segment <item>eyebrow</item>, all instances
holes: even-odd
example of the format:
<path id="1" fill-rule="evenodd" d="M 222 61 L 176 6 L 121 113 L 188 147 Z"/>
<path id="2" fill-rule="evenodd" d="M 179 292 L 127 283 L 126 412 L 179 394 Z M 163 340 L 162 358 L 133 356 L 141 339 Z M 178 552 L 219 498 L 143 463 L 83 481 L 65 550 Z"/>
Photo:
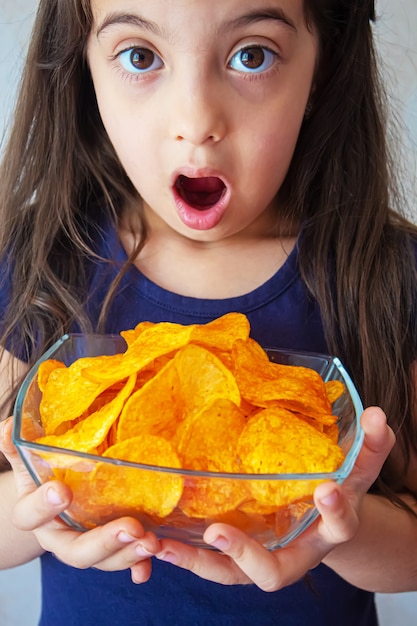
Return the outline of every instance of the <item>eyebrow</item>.
<path id="1" fill-rule="evenodd" d="M 272 8 L 258 8 L 234 19 L 224 25 L 221 30 L 227 30 L 246 26 L 255 23 L 269 20 L 278 22 L 289 28 L 295 32 L 297 31 L 295 24 L 286 14 L 281 8 L 276 7 Z"/>
<path id="2" fill-rule="evenodd" d="M 222 25 L 220 29 L 221 33 L 225 32 L 259 22 L 269 20 L 278 22 L 282 24 L 295 32 L 297 31 L 295 24 L 285 13 L 281 8 L 272 8 L 259 8 L 236 18 Z M 152 21 L 147 20 L 136 14 L 131 14 L 119 12 L 113 12 L 106 17 L 96 30 L 96 36 L 98 37 L 108 28 L 114 25 L 122 24 L 126 24 L 142 28 L 159 36 L 163 36 L 163 33 L 159 25 Z"/>
<path id="3" fill-rule="evenodd" d="M 163 34 L 159 26 L 154 22 L 145 19 L 135 14 L 129 14 L 118 12 L 113 12 L 106 17 L 96 30 L 96 36 L 98 37 L 109 27 L 114 25 L 123 24 L 132 25 L 149 31 L 160 36 Z"/>

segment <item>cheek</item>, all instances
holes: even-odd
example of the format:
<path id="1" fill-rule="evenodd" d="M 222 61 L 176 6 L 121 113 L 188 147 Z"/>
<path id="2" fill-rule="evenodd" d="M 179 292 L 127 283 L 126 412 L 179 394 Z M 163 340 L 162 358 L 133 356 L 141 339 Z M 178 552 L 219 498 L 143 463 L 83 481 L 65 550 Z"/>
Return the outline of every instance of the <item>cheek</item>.
<path id="1" fill-rule="evenodd" d="M 153 151 L 149 148 L 153 142 L 151 134 L 146 131 L 147 127 L 146 123 L 139 122 L 130 116 L 125 114 L 115 114 L 116 108 L 110 106 L 100 110 L 102 121 L 108 136 L 122 164 L 130 176 L 134 171 L 139 172 L 147 166 L 152 159 Z"/>
<path id="2" fill-rule="evenodd" d="M 266 177 L 271 176 L 285 176 L 290 164 L 298 138 L 301 123 L 297 120 L 294 124 L 290 122 L 273 126 L 266 128 L 264 133 L 258 135 L 256 139 L 252 144 L 252 149 L 250 152 L 250 159 L 252 166 L 257 169 L 261 168 Z"/>

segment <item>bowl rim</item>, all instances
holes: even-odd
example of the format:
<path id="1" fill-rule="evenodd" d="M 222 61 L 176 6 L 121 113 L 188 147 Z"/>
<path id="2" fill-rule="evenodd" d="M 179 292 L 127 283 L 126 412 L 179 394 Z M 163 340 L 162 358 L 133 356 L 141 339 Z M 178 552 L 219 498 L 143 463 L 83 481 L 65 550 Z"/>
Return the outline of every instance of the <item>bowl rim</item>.
<path id="1" fill-rule="evenodd" d="M 275 347 L 263 347 L 266 352 L 292 356 L 313 357 L 327 360 L 329 365 L 334 365 L 340 374 L 349 394 L 355 414 L 356 430 L 351 446 L 342 464 L 334 472 L 294 473 L 236 473 L 204 471 L 145 464 L 73 450 L 56 446 L 47 445 L 24 439 L 19 432 L 21 424 L 23 403 L 27 392 L 37 373 L 40 363 L 51 358 L 62 345 L 73 338 L 107 339 L 120 340 L 122 347 L 125 342 L 121 335 L 117 334 L 79 333 L 67 333 L 60 338 L 47 350 L 43 354 L 29 370 L 20 386 L 14 406 L 13 415 L 13 428 L 12 437 L 13 443 L 32 477 L 39 487 L 41 483 L 25 457 L 24 449 L 29 449 L 33 451 L 74 457 L 78 461 L 82 460 L 97 463 L 103 463 L 143 470 L 165 473 L 176 474 L 186 477 L 193 478 L 197 477 L 236 480 L 271 480 L 275 481 L 304 480 L 312 481 L 317 480 L 331 480 L 341 483 L 348 477 L 353 467 L 362 446 L 365 435 L 360 423 L 363 406 L 358 392 L 349 374 L 339 358 L 328 354 Z"/>

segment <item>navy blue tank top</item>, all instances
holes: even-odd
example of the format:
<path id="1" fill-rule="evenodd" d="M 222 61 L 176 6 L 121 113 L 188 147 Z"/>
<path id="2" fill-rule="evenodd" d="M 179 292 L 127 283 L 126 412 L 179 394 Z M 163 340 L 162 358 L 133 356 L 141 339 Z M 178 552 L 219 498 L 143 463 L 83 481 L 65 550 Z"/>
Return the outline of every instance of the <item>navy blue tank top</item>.
<path id="1" fill-rule="evenodd" d="M 39 626 L 163 626 L 194 626 L 198 625 L 233 626 L 275 625 L 290 626 L 376 626 L 377 620 L 373 595 L 349 584 L 324 565 L 318 566 L 302 581 L 274 593 L 265 593 L 253 585 L 224 586 L 203 580 L 189 572 L 153 558 L 153 574 L 147 583 L 136 585 L 131 582 L 129 571 L 110 573 L 93 569 L 77 570 L 62 563 L 47 552 L 41 557 L 43 608 Z M 252 336 L 265 347 L 277 347 L 326 353 L 326 347 L 320 313 L 316 304 L 309 296 L 299 274 L 296 247 L 282 268 L 262 286 L 243 296 L 219 300 L 202 300 L 183 296 L 166 291 L 144 277 L 135 267 L 131 267 L 122 280 L 108 318 L 106 332 L 115 333 L 133 327 L 141 321 L 171 321 L 184 324 L 203 323 L 231 311 L 246 313 L 250 321 Z M 88 312 L 93 324 L 97 320 L 103 299 L 117 270 L 127 259 L 113 227 L 106 225 L 97 241 L 97 252 L 102 258 L 115 260 L 114 267 L 96 260 L 91 266 Z"/>

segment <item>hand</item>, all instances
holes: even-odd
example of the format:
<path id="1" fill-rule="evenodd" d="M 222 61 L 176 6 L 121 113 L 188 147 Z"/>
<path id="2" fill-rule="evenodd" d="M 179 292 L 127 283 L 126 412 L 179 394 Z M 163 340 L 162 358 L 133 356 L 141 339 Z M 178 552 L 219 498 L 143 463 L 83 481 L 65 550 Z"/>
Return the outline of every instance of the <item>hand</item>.
<path id="1" fill-rule="evenodd" d="M 156 555 L 159 559 L 170 562 L 193 572 L 200 577 L 223 584 L 237 584 L 254 583 L 264 591 L 274 591 L 294 583 L 319 564 L 334 547 L 353 538 L 360 526 L 360 511 L 362 499 L 377 477 L 395 441 L 394 433 L 387 425 L 384 413 L 379 408 L 369 408 L 363 412 L 361 423 L 365 433 L 364 444 L 349 478 L 341 485 L 331 482 L 322 483 L 315 489 L 314 500 L 320 515 L 314 524 L 286 547 L 270 552 L 236 528 L 223 524 L 215 523 L 206 530 L 204 538 L 207 543 L 217 548 L 220 552 L 190 547 L 168 539 L 161 540 L 162 551 Z"/>
<path id="2" fill-rule="evenodd" d="M 13 525 L 21 531 L 32 531 L 43 550 L 51 552 L 64 563 L 81 569 L 92 567 L 107 571 L 115 571 L 130 568 L 133 582 L 140 583 L 149 579 L 151 572 L 151 564 L 150 557 L 162 549 L 154 533 L 145 532 L 138 520 L 127 517 L 118 519 L 86 532 L 74 531 L 56 516 L 70 506 L 72 498 L 71 490 L 63 483 L 58 481 L 51 481 L 37 488 L 11 441 L 12 417 L 0 424 L 0 449 L 11 464 L 16 484 L 17 500 L 13 508 Z"/>

